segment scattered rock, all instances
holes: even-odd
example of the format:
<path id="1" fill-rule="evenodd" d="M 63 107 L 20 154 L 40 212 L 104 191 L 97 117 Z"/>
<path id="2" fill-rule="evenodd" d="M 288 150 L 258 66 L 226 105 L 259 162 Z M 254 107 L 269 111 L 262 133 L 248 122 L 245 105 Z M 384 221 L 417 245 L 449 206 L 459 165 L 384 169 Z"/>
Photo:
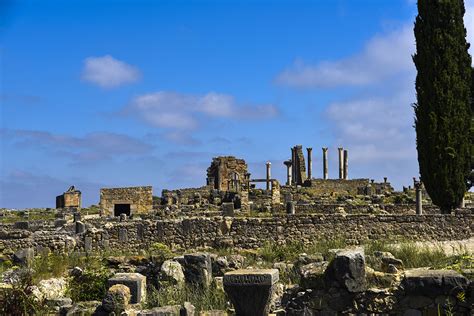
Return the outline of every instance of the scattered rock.
<path id="1" fill-rule="evenodd" d="M 183 265 L 185 278 L 186 282 L 196 284 L 202 286 L 207 286 L 211 283 L 212 279 L 212 267 L 211 258 L 208 253 L 196 253 L 192 254 L 184 254 L 184 263 Z"/>
<path id="2" fill-rule="evenodd" d="M 33 248 L 26 248 L 18 250 L 14 253 L 12 258 L 14 263 L 23 266 L 30 266 L 33 261 L 34 257 L 34 252 Z"/>
<path id="3" fill-rule="evenodd" d="M 345 289 L 349 292 L 354 293 L 366 290 L 365 261 L 363 249 L 352 249 L 337 252 L 335 257 L 329 265 L 325 273 L 325 282 L 327 287 L 337 287 Z"/>
<path id="4" fill-rule="evenodd" d="M 118 273 L 108 280 L 108 284 L 109 288 L 116 284 L 122 284 L 128 287 L 130 290 L 131 297 L 130 302 L 132 304 L 137 304 L 145 301 L 146 297 L 146 277 L 138 273 Z"/>
<path id="5" fill-rule="evenodd" d="M 130 289 L 126 286 L 122 284 L 115 284 L 109 288 L 109 289 L 102 302 L 102 309 L 110 313 L 114 312 L 116 316 L 117 315 L 126 310 L 130 301 L 131 296 Z"/>
<path id="6" fill-rule="evenodd" d="M 161 279 L 168 281 L 170 281 L 176 283 L 183 283 L 185 280 L 184 271 L 183 273 L 183 268 L 179 262 L 172 260 L 167 260 L 162 263 L 160 271 L 161 271 Z"/>

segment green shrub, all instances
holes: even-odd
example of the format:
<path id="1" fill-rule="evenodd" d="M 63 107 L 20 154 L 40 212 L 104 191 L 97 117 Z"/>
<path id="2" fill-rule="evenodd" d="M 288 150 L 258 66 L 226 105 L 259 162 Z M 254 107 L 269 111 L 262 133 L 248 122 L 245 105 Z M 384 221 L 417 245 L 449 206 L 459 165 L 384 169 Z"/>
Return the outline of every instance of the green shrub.
<path id="1" fill-rule="evenodd" d="M 107 280 L 111 277 L 112 273 L 108 269 L 104 268 L 99 270 L 85 270 L 81 276 L 75 277 L 69 282 L 68 293 L 73 301 L 76 302 L 81 301 L 102 300 L 105 295 L 107 291 Z"/>
<path id="2" fill-rule="evenodd" d="M 30 270 L 23 270 L 19 273 L 19 277 L 18 281 L 13 283 L 11 288 L 0 288 L 0 315 L 30 315 L 37 314 L 42 310 L 41 302 L 37 302 L 32 294 L 31 286 L 33 285 L 33 278 Z"/>
<path id="3" fill-rule="evenodd" d="M 149 249 L 149 254 L 153 256 L 159 260 L 157 261 L 164 261 L 170 259 L 174 257 L 174 253 L 172 252 L 168 246 L 162 243 L 153 243 Z"/>
<path id="4" fill-rule="evenodd" d="M 34 280 L 38 280 L 50 278 L 55 277 L 62 277 L 67 270 L 69 266 L 69 257 L 65 254 L 60 254 L 50 253 L 48 254 L 43 254 L 35 258 L 33 262 L 33 276 Z"/>

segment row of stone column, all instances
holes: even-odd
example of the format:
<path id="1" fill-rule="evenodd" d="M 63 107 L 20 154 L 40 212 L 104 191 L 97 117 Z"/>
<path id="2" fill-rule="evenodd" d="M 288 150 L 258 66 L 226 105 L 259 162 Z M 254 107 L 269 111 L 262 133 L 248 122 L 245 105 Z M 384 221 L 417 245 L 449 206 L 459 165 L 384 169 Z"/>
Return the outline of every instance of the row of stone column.
<path id="1" fill-rule="evenodd" d="M 339 160 L 339 179 L 342 179 L 347 180 L 348 178 L 348 151 L 341 147 L 338 148 Z"/>
<path id="2" fill-rule="evenodd" d="M 348 180 L 348 151 L 342 148 L 338 148 L 339 152 L 339 179 Z M 284 164 L 287 168 L 287 178 L 286 185 L 290 185 L 293 184 L 293 161 L 295 158 L 293 147 L 292 149 L 292 159 L 284 161 Z M 322 148 L 323 154 L 323 179 L 326 180 L 328 179 L 328 150 L 327 146 Z M 307 148 L 308 172 L 308 179 L 312 179 L 312 147 Z M 267 162 L 267 176 L 269 172 L 269 167 Z"/>

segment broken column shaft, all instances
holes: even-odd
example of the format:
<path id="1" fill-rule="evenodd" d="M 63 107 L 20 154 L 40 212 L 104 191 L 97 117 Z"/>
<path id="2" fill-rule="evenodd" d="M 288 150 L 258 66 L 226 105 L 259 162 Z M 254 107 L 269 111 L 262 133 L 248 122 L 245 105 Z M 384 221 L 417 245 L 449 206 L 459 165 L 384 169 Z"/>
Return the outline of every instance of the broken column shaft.
<path id="1" fill-rule="evenodd" d="M 328 153 L 328 149 L 327 147 L 323 147 L 322 149 L 323 153 L 323 179 L 326 180 L 328 179 L 328 159 L 327 155 Z"/>
<path id="2" fill-rule="evenodd" d="M 296 151 L 294 147 L 292 147 L 291 150 L 292 155 L 291 160 L 292 163 L 291 170 L 292 173 L 291 182 L 290 184 L 294 184 L 296 180 L 296 168 L 295 164 L 296 156 Z"/>
<path id="3" fill-rule="evenodd" d="M 343 149 L 344 148 L 340 147 L 338 149 L 339 166 L 339 179 L 343 179 Z"/>
<path id="4" fill-rule="evenodd" d="M 271 189 L 271 185 L 270 181 L 271 177 L 271 162 L 267 162 L 266 165 L 266 190 L 270 190 Z"/>
<path id="5" fill-rule="evenodd" d="M 286 184 L 287 186 L 291 185 L 292 181 L 292 161 L 290 160 L 286 160 L 288 161 L 284 161 L 284 163 L 287 168 L 287 177 Z"/>
<path id="6" fill-rule="evenodd" d="M 344 180 L 348 180 L 348 152 L 349 151 L 345 150 L 343 152 L 343 163 L 344 161 L 343 168 L 343 178 Z"/>
<path id="7" fill-rule="evenodd" d="M 418 215 L 422 215 L 422 183 L 421 181 L 417 181 L 413 184 L 415 185 L 416 199 L 416 214 Z"/>
<path id="8" fill-rule="evenodd" d="M 308 168 L 308 179 L 311 179 L 312 177 L 312 148 L 307 148 L 307 152 Z"/>

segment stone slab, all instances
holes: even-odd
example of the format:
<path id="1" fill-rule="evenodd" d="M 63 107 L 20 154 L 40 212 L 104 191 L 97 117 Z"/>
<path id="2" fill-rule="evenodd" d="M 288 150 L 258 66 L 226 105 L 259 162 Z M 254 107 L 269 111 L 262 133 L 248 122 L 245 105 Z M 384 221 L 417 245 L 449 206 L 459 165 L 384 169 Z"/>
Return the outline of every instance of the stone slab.
<path id="1" fill-rule="evenodd" d="M 230 285 L 234 286 L 237 285 L 241 286 L 264 285 L 272 285 L 279 281 L 279 273 L 277 269 L 241 269 L 225 273 L 224 278 L 224 285 Z"/>
<path id="2" fill-rule="evenodd" d="M 144 302 L 146 298 L 146 278 L 144 275 L 137 273 L 118 273 L 108 280 L 107 284 L 109 288 L 116 284 L 122 284 L 126 286 L 130 289 L 131 296 L 130 303 L 132 304 L 136 304 Z"/>

